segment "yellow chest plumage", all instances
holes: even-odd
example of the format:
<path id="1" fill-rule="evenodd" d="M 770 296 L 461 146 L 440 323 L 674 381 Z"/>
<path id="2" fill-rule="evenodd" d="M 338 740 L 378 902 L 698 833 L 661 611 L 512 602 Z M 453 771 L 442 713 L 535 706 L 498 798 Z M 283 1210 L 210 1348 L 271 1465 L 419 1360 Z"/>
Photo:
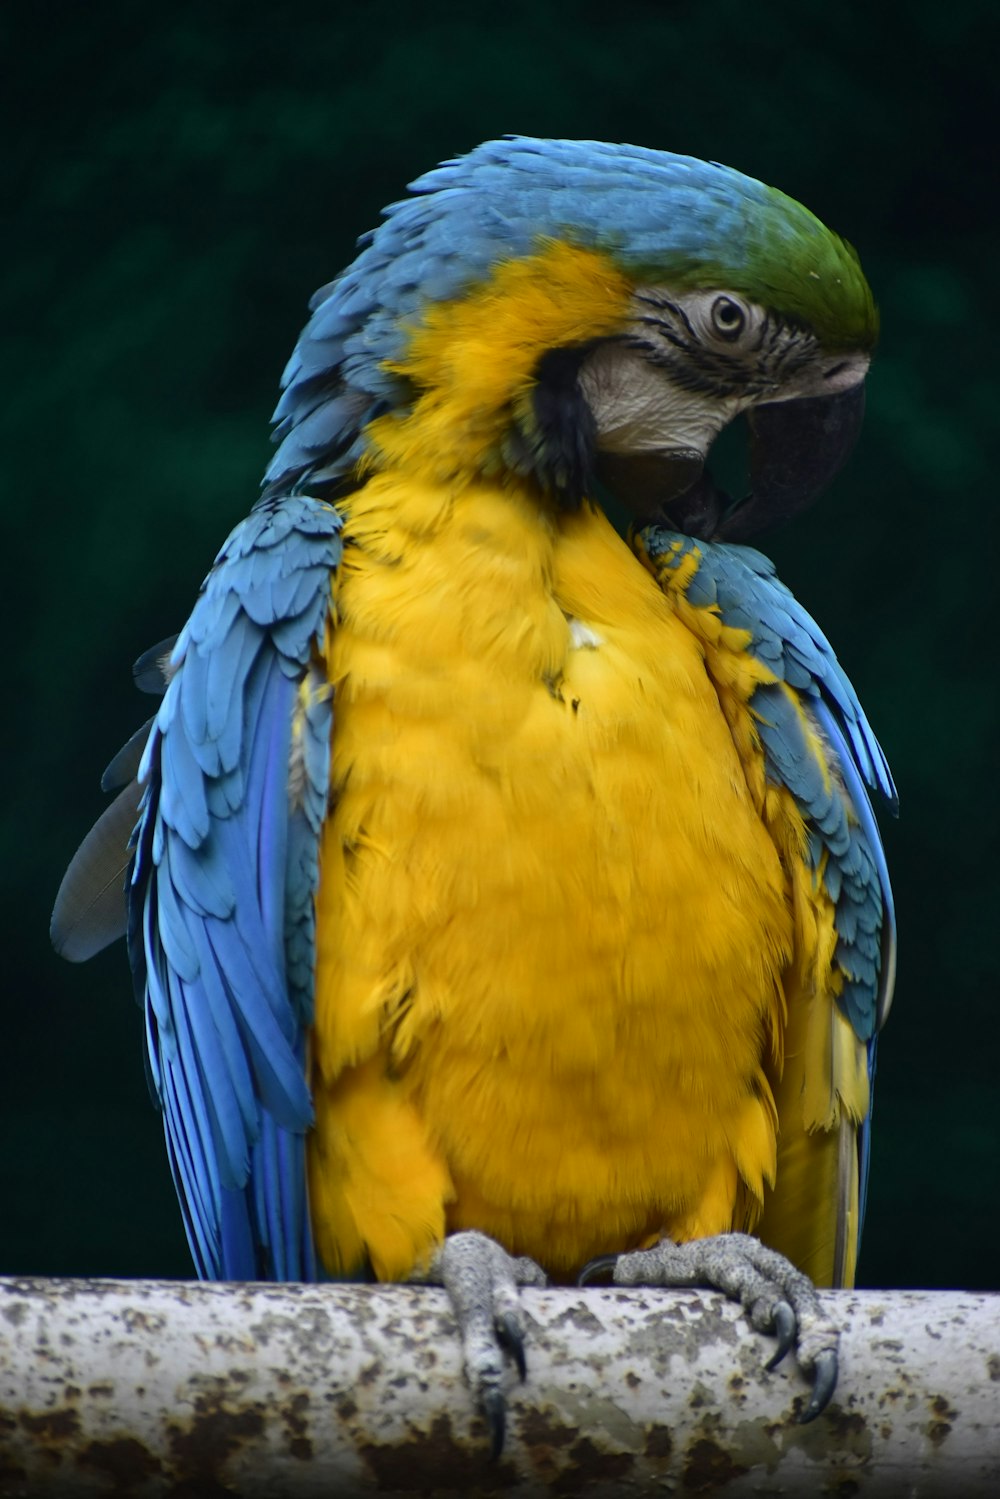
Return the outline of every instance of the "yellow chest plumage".
<path id="1" fill-rule="evenodd" d="M 765 1072 L 780 1045 L 783 982 L 793 944 L 788 882 L 733 738 L 739 693 L 724 704 L 705 666 L 705 646 L 599 511 L 557 514 L 531 493 L 481 480 L 459 487 L 380 472 L 346 505 L 346 557 L 337 579 L 327 667 L 335 692 L 333 798 L 322 847 L 313 1064 L 317 1119 L 310 1160 L 313 1220 L 322 1257 L 334 1271 L 369 1258 L 380 1276 L 402 1277 L 427 1257 L 447 1228 L 477 1227 L 564 1275 L 600 1251 L 621 1250 L 669 1232 L 677 1239 L 752 1223 L 775 1164 L 775 1112 Z"/>

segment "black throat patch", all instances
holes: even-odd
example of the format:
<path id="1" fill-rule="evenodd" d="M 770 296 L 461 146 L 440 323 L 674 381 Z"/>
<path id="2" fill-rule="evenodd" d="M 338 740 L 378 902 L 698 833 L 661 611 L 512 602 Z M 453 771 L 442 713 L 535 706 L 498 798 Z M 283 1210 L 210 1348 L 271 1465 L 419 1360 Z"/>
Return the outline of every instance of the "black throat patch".
<path id="1" fill-rule="evenodd" d="M 597 343 L 593 342 L 550 350 L 541 356 L 534 371 L 534 382 L 526 399 L 514 413 L 514 421 L 504 453 L 506 461 L 519 472 L 530 473 L 563 509 L 576 510 L 593 485 L 596 455 L 596 422 L 579 383 L 580 366 Z"/>

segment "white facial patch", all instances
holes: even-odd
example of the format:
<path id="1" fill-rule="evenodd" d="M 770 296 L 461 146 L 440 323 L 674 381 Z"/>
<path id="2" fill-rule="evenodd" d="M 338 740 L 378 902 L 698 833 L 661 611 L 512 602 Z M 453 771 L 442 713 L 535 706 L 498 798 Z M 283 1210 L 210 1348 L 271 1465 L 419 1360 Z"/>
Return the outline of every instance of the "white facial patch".
<path id="1" fill-rule="evenodd" d="M 626 454 L 685 449 L 705 454 L 718 433 L 748 402 L 737 397 L 723 398 L 681 388 L 639 351 L 617 343 L 605 343 L 596 348 L 580 368 L 579 383 L 597 426 L 597 446 L 604 452 Z"/>

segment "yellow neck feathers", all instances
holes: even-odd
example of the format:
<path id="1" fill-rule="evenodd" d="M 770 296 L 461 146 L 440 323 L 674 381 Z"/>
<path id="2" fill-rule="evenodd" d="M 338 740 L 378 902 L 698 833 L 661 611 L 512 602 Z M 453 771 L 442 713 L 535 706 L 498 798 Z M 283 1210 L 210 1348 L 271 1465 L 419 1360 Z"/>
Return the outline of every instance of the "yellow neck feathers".
<path id="1" fill-rule="evenodd" d="M 620 331 L 626 322 L 632 285 L 605 255 L 550 241 L 531 257 L 499 263 L 490 278 L 459 300 L 432 305 L 414 325 L 405 355 L 385 364 L 388 370 L 411 381 L 419 392 L 411 408 L 376 419 L 366 430 L 372 447 L 368 465 L 376 470 L 402 463 L 412 475 L 444 481 L 488 471 L 495 466 L 497 448 L 511 423 L 514 408 L 531 390 L 539 357 L 548 350 L 576 345 Z"/>

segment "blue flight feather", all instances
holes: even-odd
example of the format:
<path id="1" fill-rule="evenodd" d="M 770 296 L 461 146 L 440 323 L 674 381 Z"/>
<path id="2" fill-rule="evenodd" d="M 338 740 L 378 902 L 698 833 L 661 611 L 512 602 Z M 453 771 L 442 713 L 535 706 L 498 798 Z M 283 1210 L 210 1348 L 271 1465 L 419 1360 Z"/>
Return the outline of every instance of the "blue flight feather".
<path id="1" fill-rule="evenodd" d="M 316 1275 L 305 1192 L 304 1136 L 312 1115 L 305 1075 L 305 1038 L 314 954 L 313 900 L 318 876 L 318 835 L 327 792 L 331 711 L 328 692 L 313 687 L 302 749 L 301 793 L 290 799 L 293 723 L 298 721 L 298 683 L 315 672 L 311 659 L 326 626 L 332 576 L 340 558 L 340 518 L 330 506 L 308 497 L 287 497 L 261 504 L 224 544 L 187 625 L 173 648 L 170 680 L 140 768 L 148 788 L 134 842 L 129 921 L 130 957 L 145 1004 L 150 1074 L 162 1105 L 169 1157 L 195 1262 L 201 1276 L 306 1278 Z"/>
<path id="2" fill-rule="evenodd" d="M 691 604 L 717 607 L 723 622 L 749 632 L 748 651 L 791 687 L 825 743 L 833 785 L 832 794 L 792 702 L 778 685 L 761 685 L 751 699 L 769 777 L 793 792 L 816 848 L 826 852 L 825 884 L 834 906 L 838 941 L 835 957 L 845 981 L 837 1002 L 861 1040 L 870 1041 L 888 1008 L 894 971 L 894 914 L 884 854 L 866 787 L 881 792 L 894 812 L 898 801 L 889 768 L 853 689 L 821 630 L 774 574 L 773 563 L 749 547 L 699 541 L 655 526 L 641 532 L 641 542 L 648 555 L 676 570 L 688 556 L 696 556 L 698 566 L 686 587 Z M 794 663 L 794 682 L 787 669 L 789 659 Z"/>
<path id="3" fill-rule="evenodd" d="M 831 795 L 794 707 L 777 685 L 759 686 L 751 700 L 770 780 L 787 785 L 805 818 L 811 868 L 818 871 L 825 853 L 824 884 L 834 905 L 837 940 L 834 958 L 844 980 L 837 1004 L 866 1048 L 870 1094 L 873 1098 L 877 1035 L 891 1001 L 895 972 L 895 913 L 885 857 L 868 790 L 878 790 L 895 813 L 898 803 L 889 767 L 851 686 L 820 629 L 775 576 L 771 561 L 749 548 L 699 542 L 656 528 L 642 532 L 642 542 L 649 555 L 675 567 L 693 551 L 699 564 L 686 593 L 692 604 L 717 606 L 724 623 L 750 633 L 749 651 L 792 688 L 821 737 L 834 787 Z M 856 1144 L 859 1171 L 858 1242 L 863 1228 L 870 1170 L 872 1108 L 857 1127 Z"/>

